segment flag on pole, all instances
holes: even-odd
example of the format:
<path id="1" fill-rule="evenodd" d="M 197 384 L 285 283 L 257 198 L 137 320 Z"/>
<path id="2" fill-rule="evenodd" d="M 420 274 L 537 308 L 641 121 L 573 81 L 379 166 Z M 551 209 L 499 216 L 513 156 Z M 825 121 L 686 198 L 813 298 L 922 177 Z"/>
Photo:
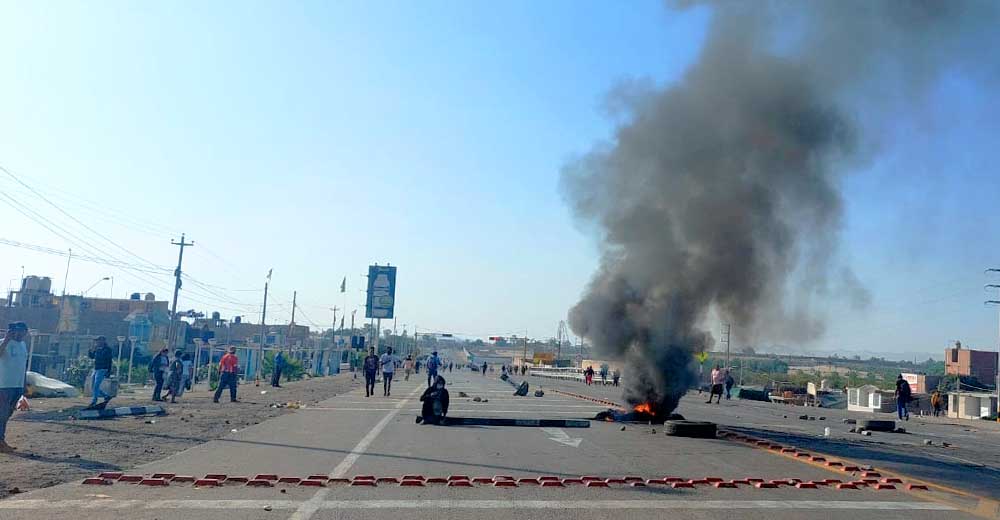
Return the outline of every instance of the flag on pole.
<path id="1" fill-rule="evenodd" d="M 267 280 L 270 281 L 272 276 L 273 268 L 271 270 L 270 268 L 267 276 Z"/>
<path id="2" fill-rule="evenodd" d="M 342 283 L 340 287 L 340 292 L 342 293 L 346 292 L 346 276 L 343 277 Z"/>

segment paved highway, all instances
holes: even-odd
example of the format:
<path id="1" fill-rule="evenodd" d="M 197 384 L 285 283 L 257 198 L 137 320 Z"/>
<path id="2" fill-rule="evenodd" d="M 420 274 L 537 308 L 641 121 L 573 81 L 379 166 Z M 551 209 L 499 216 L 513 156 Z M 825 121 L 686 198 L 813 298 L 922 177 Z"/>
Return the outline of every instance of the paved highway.
<path id="1" fill-rule="evenodd" d="M 237 482 L 215 488 L 176 482 L 162 488 L 117 482 L 102 486 L 73 483 L 32 492 L 0 502 L 0 519 L 134 519 L 318 519 L 461 518 L 508 519 L 515 515 L 530 518 L 676 518 L 821 519 L 846 517 L 887 519 L 976 518 L 937 491 L 907 491 L 898 483 L 895 490 L 817 488 L 801 489 L 785 484 L 772 489 L 737 483 L 735 490 L 697 481 L 704 478 L 820 481 L 832 478 L 855 480 L 860 476 L 838 473 L 818 465 L 803 463 L 742 442 L 668 437 L 648 426 L 595 423 L 588 429 L 520 427 L 441 427 L 416 425 L 414 419 L 419 409 L 420 379 L 395 383 L 394 396 L 365 398 L 358 390 L 332 398 L 316 406 L 276 418 L 143 467 L 126 469 L 127 474 L 169 473 L 198 477 L 214 473 L 231 477 L 264 474 L 301 477 L 319 474 L 332 479 L 365 476 L 400 478 L 407 474 L 429 477 L 577 478 L 585 476 L 695 479 L 694 488 L 678 488 L 654 482 L 643 488 L 612 482 L 609 487 L 586 486 L 571 480 L 562 487 L 543 487 L 523 481 L 515 487 L 498 487 L 486 482 L 463 487 L 432 483 L 404 487 L 387 480 L 371 487 L 333 482 L 321 488 L 279 483 L 271 487 L 248 487 Z M 451 373 L 452 416 L 527 418 L 576 418 L 593 416 L 603 405 L 549 391 L 544 397 L 513 397 L 509 384 L 466 371 Z M 477 395 L 489 402 L 473 402 Z"/>

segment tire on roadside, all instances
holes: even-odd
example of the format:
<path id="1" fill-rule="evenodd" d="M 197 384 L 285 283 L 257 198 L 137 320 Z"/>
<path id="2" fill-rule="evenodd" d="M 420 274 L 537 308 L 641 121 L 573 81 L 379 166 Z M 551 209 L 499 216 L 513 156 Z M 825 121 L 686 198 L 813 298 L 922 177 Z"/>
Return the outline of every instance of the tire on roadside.
<path id="1" fill-rule="evenodd" d="M 675 420 L 669 420 L 664 423 L 664 430 L 667 436 L 687 437 L 696 438 L 715 438 L 717 434 L 716 424 L 711 422 L 699 421 Z"/>
<path id="2" fill-rule="evenodd" d="M 895 421 L 891 420 L 863 420 L 861 426 L 861 428 L 865 430 L 885 432 L 891 432 L 895 430 Z"/>

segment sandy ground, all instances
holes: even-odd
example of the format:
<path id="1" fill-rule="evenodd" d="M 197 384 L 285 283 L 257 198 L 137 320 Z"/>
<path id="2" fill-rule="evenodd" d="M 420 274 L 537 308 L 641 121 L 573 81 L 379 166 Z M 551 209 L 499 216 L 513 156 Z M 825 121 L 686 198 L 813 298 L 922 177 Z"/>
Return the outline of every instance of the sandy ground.
<path id="1" fill-rule="evenodd" d="M 349 372 L 338 376 L 283 383 L 283 388 L 276 389 L 262 383 L 260 387 L 241 385 L 239 391 L 239 403 L 228 403 L 228 390 L 219 404 L 213 403 L 209 391 L 186 392 L 176 404 L 164 403 L 168 415 L 118 418 L 99 420 L 76 420 L 75 416 L 89 401 L 89 397 L 70 398 L 32 399 L 30 412 L 16 412 L 8 426 L 7 441 L 18 450 L 14 455 L 0 455 L 0 498 L 14 494 L 91 476 L 100 471 L 126 469 L 163 458 L 201 443 L 223 437 L 231 432 L 291 412 L 289 408 L 273 408 L 272 404 L 294 402 L 309 406 L 362 385 Z M 121 395 L 112 401 L 112 406 L 146 405 L 156 404 L 149 399 L 150 390 L 133 395 Z"/>

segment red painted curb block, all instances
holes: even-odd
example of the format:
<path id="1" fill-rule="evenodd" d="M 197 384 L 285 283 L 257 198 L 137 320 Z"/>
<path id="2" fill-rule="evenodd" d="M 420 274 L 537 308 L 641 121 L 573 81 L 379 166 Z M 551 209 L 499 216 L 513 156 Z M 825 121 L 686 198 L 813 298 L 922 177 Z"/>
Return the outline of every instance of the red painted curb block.
<path id="1" fill-rule="evenodd" d="M 423 480 L 412 479 L 410 480 L 405 479 L 400 482 L 400 486 L 405 487 L 423 487 L 424 485 Z"/>
<path id="2" fill-rule="evenodd" d="M 734 479 L 730 481 L 730 482 L 736 485 L 750 485 L 751 483 L 749 479 Z"/>
<path id="3" fill-rule="evenodd" d="M 326 483 L 322 480 L 307 479 L 299 481 L 297 486 L 304 487 L 325 487 Z M 361 481 L 366 482 L 373 486 L 376 485 L 371 481 Z"/>
<path id="4" fill-rule="evenodd" d="M 251 487 L 274 487 L 272 481 L 264 479 L 250 479 L 246 484 L 246 486 Z"/>
<path id="5" fill-rule="evenodd" d="M 795 453 L 797 450 L 793 448 L 785 448 L 781 450 L 781 453 Z"/>
<path id="6" fill-rule="evenodd" d="M 605 480 L 600 477 L 596 476 L 583 476 L 580 478 L 584 481 L 601 481 Z"/>
<path id="7" fill-rule="evenodd" d="M 502 480 L 515 481 L 514 477 L 506 475 L 495 475 L 493 478 L 494 481 Z"/>
<path id="8" fill-rule="evenodd" d="M 674 477 L 668 476 L 663 478 L 667 483 L 680 482 L 686 482 L 686 479 L 685 479 L 678 477 Z"/>
<path id="9" fill-rule="evenodd" d="M 559 477 L 553 476 L 542 476 L 537 478 L 540 482 L 545 481 L 559 481 L 563 480 Z"/>
<path id="10" fill-rule="evenodd" d="M 831 484 L 825 480 L 820 480 L 818 481 L 810 481 L 807 483 L 812 484 L 818 486 L 827 486 Z"/>
<path id="11" fill-rule="evenodd" d="M 351 480 L 347 478 L 331 478 L 327 480 L 328 485 L 329 484 L 348 484 L 352 481 Z M 308 480 L 315 480 L 313 479 L 305 479 Z"/>
<path id="12" fill-rule="evenodd" d="M 772 445 L 768 447 L 770 448 L 768 449 L 781 452 L 783 452 L 785 448 L 783 446 L 779 445 Z"/>
<path id="13" fill-rule="evenodd" d="M 643 482 L 632 482 L 629 484 L 633 487 L 646 487 L 646 484 Z"/>
<path id="14" fill-rule="evenodd" d="M 850 482 L 850 483 L 858 487 L 868 487 L 868 482 L 861 480 L 857 481 Z"/>
<path id="15" fill-rule="evenodd" d="M 474 487 L 470 480 L 455 480 L 448 483 L 448 487 Z"/>
<path id="16" fill-rule="evenodd" d="M 928 486 L 920 484 L 908 484 L 906 487 L 907 490 L 922 490 L 926 491 L 928 490 Z"/>
<path id="17" fill-rule="evenodd" d="M 638 476 L 627 476 L 623 479 L 627 482 L 645 482 L 646 479 L 643 478 Z"/>
<path id="18" fill-rule="evenodd" d="M 666 485 L 669 483 L 664 479 L 650 479 L 646 481 L 647 486 L 648 485 Z"/>
<path id="19" fill-rule="evenodd" d="M 895 490 L 896 488 L 897 487 L 891 484 L 875 484 L 874 487 L 875 490 Z"/>
<path id="20" fill-rule="evenodd" d="M 608 483 L 607 482 L 599 481 L 589 481 L 586 483 L 586 487 L 605 487 L 603 488 L 609 487 Z"/>
<path id="21" fill-rule="evenodd" d="M 799 452 L 795 454 L 796 459 L 797 458 L 808 458 L 812 457 L 812 455 L 808 453 L 803 452 Z"/>
<path id="22" fill-rule="evenodd" d="M 315 475 L 310 475 L 305 478 L 308 480 L 323 480 L 328 479 L 328 475 L 318 474 L 313 474 Z"/>
<path id="23" fill-rule="evenodd" d="M 434 483 L 446 484 L 449 481 L 445 478 L 441 477 L 430 477 L 425 480 L 425 482 L 429 484 Z"/>
<path id="24" fill-rule="evenodd" d="M 167 480 L 171 479 L 175 476 L 177 476 L 173 473 L 154 473 L 151 477 L 151 478 L 156 479 L 167 479 Z"/>
<path id="25" fill-rule="evenodd" d="M 302 481 L 302 479 L 298 477 L 282 477 L 277 481 L 280 483 L 297 484 Z"/>
<path id="26" fill-rule="evenodd" d="M 147 478 L 149 479 L 144 479 L 139 482 L 139 485 L 148 486 L 152 486 L 161 487 L 169 485 L 167 480 L 163 478 Z"/>
<path id="27" fill-rule="evenodd" d="M 838 461 L 828 461 L 824 464 L 829 467 L 834 467 L 843 466 L 843 463 Z"/>
<path id="28" fill-rule="evenodd" d="M 170 482 L 179 483 L 188 483 L 193 482 L 197 479 L 193 476 L 183 475 L 177 475 L 170 479 L 169 478 Z"/>
<path id="29" fill-rule="evenodd" d="M 359 475 L 361 476 L 356 476 L 352 479 L 356 481 L 363 480 L 368 480 L 373 481 L 377 478 L 376 477 L 371 475 Z M 325 479 L 328 477 L 324 476 L 317 477 L 321 479 Z M 312 479 L 315 477 L 310 477 L 308 478 Z"/>
<path id="30" fill-rule="evenodd" d="M 794 483 L 790 483 L 786 480 L 782 480 L 778 479 L 780 480 L 772 480 L 768 482 L 768 483 L 773 485 L 777 487 L 777 486 L 788 485 L 794 485 Z"/>
<path id="31" fill-rule="evenodd" d="M 227 479 L 227 475 L 223 474 L 209 474 L 204 477 L 204 479 L 211 480 L 216 480 L 223 481 Z"/>
<path id="32" fill-rule="evenodd" d="M 836 485 L 836 489 L 848 489 L 855 490 L 859 488 L 854 484 L 852 483 L 839 483 L 837 484 Z"/>
<path id="33" fill-rule="evenodd" d="M 673 488 L 675 489 L 680 488 L 694 488 L 694 484 L 693 484 L 689 482 L 674 482 L 670 484 L 672 489 Z"/>
<path id="34" fill-rule="evenodd" d="M 252 480 L 258 480 L 277 481 L 279 478 L 279 476 L 275 474 L 260 474 L 255 476 Z"/>
<path id="35" fill-rule="evenodd" d="M 767 482 L 758 482 L 754 484 L 755 487 L 761 489 L 769 489 L 778 488 L 778 485 L 773 483 Z"/>
<path id="36" fill-rule="evenodd" d="M 247 483 L 250 479 L 245 476 L 230 476 L 225 479 L 225 483 Z"/>
<path id="37" fill-rule="evenodd" d="M 521 478 L 517 480 L 518 485 L 519 484 L 528 484 L 539 485 L 540 483 L 541 482 L 537 479 L 531 478 Z"/>
<path id="38" fill-rule="evenodd" d="M 353 480 L 350 485 L 353 486 L 361 486 L 376 487 L 376 482 L 373 480 Z"/>
<path id="39" fill-rule="evenodd" d="M 541 482 L 541 486 L 544 487 L 564 487 L 564 486 L 561 481 L 557 481 L 547 480 Z"/>
<path id="40" fill-rule="evenodd" d="M 500 480 L 494 482 L 493 487 L 518 487 L 518 485 L 515 481 L 511 480 Z"/>
<path id="41" fill-rule="evenodd" d="M 418 480 L 422 481 L 425 480 L 425 477 L 421 475 L 405 475 L 401 478 L 404 480 Z"/>
<path id="42" fill-rule="evenodd" d="M 717 477 L 705 477 L 704 480 L 709 483 L 723 482 L 725 480 L 724 479 Z"/>
<path id="43" fill-rule="evenodd" d="M 736 488 L 737 486 L 735 483 L 731 482 L 715 482 L 714 485 L 715 488 Z"/>
<path id="44" fill-rule="evenodd" d="M 604 481 L 609 484 L 625 484 L 627 480 L 620 478 L 609 478 Z"/>
<path id="45" fill-rule="evenodd" d="M 795 487 L 799 489 L 818 489 L 818 485 L 814 483 L 810 482 L 802 482 L 795 484 Z"/>
<path id="46" fill-rule="evenodd" d="M 861 469 L 857 466 L 850 466 L 846 465 L 842 467 L 842 471 L 847 472 L 857 472 Z"/>
<path id="47" fill-rule="evenodd" d="M 813 462 L 824 462 L 826 461 L 825 457 L 817 456 L 813 456 L 809 459 Z"/>
<path id="48" fill-rule="evenodd" d="M 103 472 L 98 475 L 98 477 L 108 479 L 116 480 L 120 478 L 123 474 L 122 472 Z"/>
<path id="49" fill-rule="evenodd" d="M 137 483 L 143 481 L 144 477 L 140 475 L 123 475 L 118 478 L 119 483 L 120 482 L 133 483 Z"/>
<path id="50" fill-rule="evenodd" d="M 898 478 L 888 477 L 882 479 L 882 483 L 891 484 L 902 484 L 902 480 Z"/>
<path id="51" fill-rule="evenodd" d="M 708 480 L 704 479 L 691 479 L 686 482 L 693 485 L 698 484 L 709 484 Z"/>
<path id="52" fill-rule="evenodd" d="M 217 479 L 197 479 L 194 483 L 194 487 L 218 487 L 222 485 L 222 481 Z"/>
<path id="53" fill-rule="evenodd" d="M 749 483 L 754 484 L 764 482 L 764 479 L 760 478 L 748 478 L 746 479 Z"/>
<path id="54" fill-rule="evenodd" d="M 92 478 L 88 478 L 83 481 L 82 484 L 87 485 L 112 485 L 113 481 L 112 480 L 99 477 L 94 477 Z"/>

